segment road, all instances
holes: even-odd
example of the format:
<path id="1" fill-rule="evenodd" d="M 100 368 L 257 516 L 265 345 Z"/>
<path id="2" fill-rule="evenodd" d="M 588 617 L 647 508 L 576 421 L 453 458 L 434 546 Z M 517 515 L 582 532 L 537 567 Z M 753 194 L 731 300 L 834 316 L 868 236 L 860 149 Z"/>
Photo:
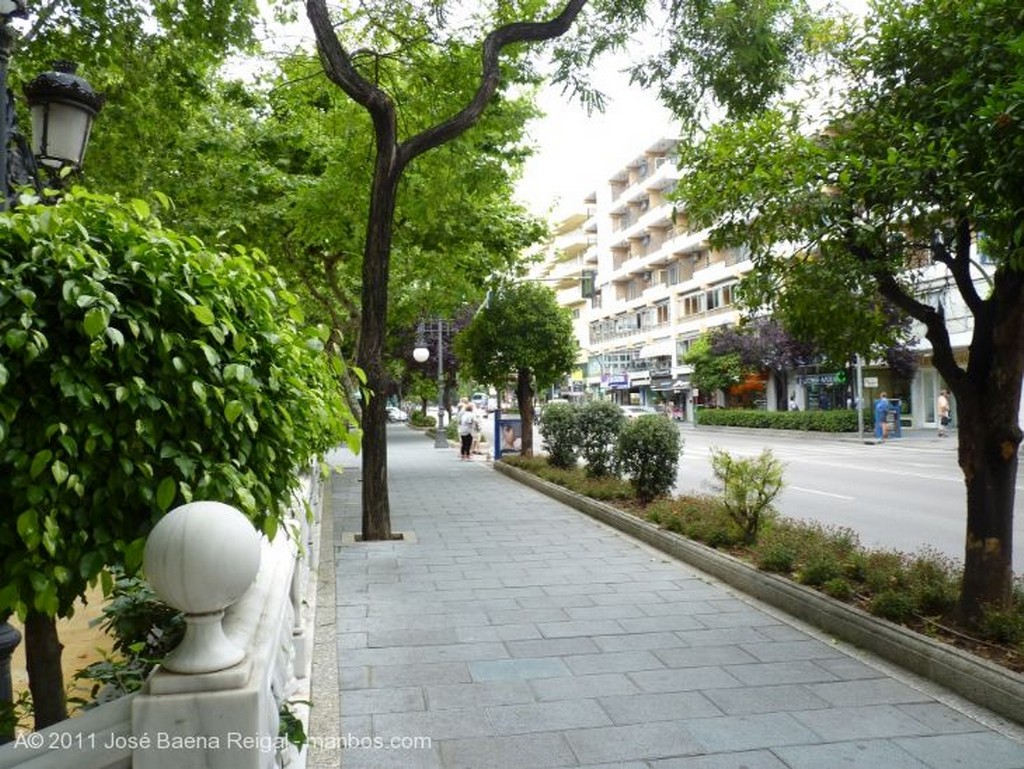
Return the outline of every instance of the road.
<path id="1" fill-rule="evenodd" d="M 850 528 L 857 533 L 863 546 L 914 552 L 929 547 L 962 563 L 966 531 L 966 493 L 961 470 L 957 464 L 955 434 L 940 439 L 931 430 L 905 431 L 904 437 L 881 444 L 863 443 L 851 437 L 789 435 L 778 432 L 735 431 L 679 424 L 684 443 L 675 493 L 713 492 L 710 447 L 718 447 L 740 456 L 756 456 L 767 446 L 784 465 L 784 489 L 775 504 L 783 516 Z M 1024 516 L 1014 515 L 1014 573 L 1024 573 Z M 1016 487 L 1018 503 L 1024 496 L 1021 476 Z M 535 430 L 534 447 L 539 452 L 543 442 Z M 489 416 L 484 430 L 489 440 L 493 429 Z"/>
<path id="2" fill-rule="evenodd" d="M 785 488 L 775 504 L 784 516 L 852 528 L 867 547 L 889 547 L 910 552 L 929 547 L 962 562 L 965 538 L 966 496 L 962 473 L 956 462 L 956 436 L 939 439 L 929 430 L 877 445 L 846 439 L 768 435 L 681 426 L 684 445 L 675 491 L 709 491 L 713 476 L 710 464 L 710 448 L 716 446 L 741 456 L 756 456 L 767 446 L 784 465 Z M 1024 572 L 1024 520 L 1015 515 L 1014 538 L 1014 572 Z M 1018 478 L 1017 494 L 1019 500 L 1024 490 Z"/>

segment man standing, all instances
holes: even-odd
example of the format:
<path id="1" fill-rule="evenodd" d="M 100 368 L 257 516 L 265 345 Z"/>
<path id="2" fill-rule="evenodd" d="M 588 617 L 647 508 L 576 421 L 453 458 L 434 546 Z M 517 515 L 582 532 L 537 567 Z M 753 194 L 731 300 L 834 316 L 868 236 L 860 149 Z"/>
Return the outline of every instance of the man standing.
<path id="1" fill-rule="evenodd" d="M 874 410 L 875 436 L 881 441 L 888 437 L 889 430 L 888 415 L 892 409 L 884 391 L 879 394 L 879 398 L 875 403 Z"/>
<path id="2" fill-rule="evenodd" d="M 938 437 L 943 437 L 947 435 L 950 422 L 950 403 L 948 390 L 942 389 L 937 398 L 936 408 L 938 420 Z"/>

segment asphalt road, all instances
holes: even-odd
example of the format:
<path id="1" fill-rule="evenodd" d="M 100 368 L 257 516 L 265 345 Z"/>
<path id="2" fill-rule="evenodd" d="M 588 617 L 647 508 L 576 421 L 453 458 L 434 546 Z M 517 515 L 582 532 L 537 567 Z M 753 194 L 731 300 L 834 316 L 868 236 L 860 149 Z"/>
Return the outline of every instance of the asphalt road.
<path id="1" fill-rule="evenodd" d="M 713 481 L 709 448 L 716 446 L 741 456 L 755 456 L 768 447 L 785 466 L 784 489 L 775 504 L 784 516 L 852 528 L 859 534 L 862 544 L 871 547 L 891 547 L 911 553 L 927 546 L 962 562 L 966 529 L 966 494 L 961 470 L 956 463 L 956 436 L 939 439 L 933 431 L 920 431 L 877 445 L 846 439 L 753 434 L 694 427 L 681 426 L 684 443 L 676 491 L 709 491 Z M 1014 527 L 1014 572 L 1024 573 L 1024 522 L 1017 514 Z M 1018 508 L 1024 488 L 1020 476 L 1017 485 Z"/>

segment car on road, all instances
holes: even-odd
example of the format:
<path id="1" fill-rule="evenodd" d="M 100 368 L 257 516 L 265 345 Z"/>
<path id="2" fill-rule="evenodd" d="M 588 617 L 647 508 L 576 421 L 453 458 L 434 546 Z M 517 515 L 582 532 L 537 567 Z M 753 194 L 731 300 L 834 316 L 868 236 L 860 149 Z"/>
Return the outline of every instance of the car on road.
<path id="1" fill-rule="evenodd" d="M 626 405 L 620 405 L 623 415 L 628 419 L 636 419 L 642 416 L 649 415 L 656 415 L 659 413 L 655 408 L 648 406 Z"/>
<path id="2" fill-rule="evenodd" d="M 396 406 L 389 405 L 386 409 L 387 417 L 388 421 L 393 422 L 404 422 L 408 420 L 408 413 Z"/>

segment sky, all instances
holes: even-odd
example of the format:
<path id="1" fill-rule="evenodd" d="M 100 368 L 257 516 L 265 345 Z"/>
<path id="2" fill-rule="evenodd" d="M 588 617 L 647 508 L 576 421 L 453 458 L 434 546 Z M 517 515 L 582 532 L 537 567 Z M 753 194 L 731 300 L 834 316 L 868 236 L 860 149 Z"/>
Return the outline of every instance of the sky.
<path id="1" fill-rule="evenodd" d="M 583 198 L 658 139 L 679 134 L 669 112 L 660 105 L 653 94 L 629 85 L 627 77 L 610 64 L 600 69 L 593 82 L 607 95 L 606 111 L 588 116 L 585 109 L 551 85 L 541 92 L 539 103 L 546 116 L 529 124 L 528 135 L 538 151 L 527 163 L 523 177 L 517 186 L 517 197 L 533 213 L 541 216 L 581 207 Z"/>

